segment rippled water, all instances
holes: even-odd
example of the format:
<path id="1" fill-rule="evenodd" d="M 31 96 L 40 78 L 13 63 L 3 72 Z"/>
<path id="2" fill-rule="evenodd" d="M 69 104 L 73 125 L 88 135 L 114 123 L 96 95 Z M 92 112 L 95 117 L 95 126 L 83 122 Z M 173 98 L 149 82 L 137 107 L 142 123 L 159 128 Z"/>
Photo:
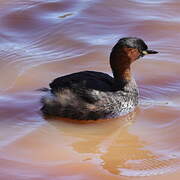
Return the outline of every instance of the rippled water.
<path id="1" fill-rule="evenodd" d="M 104 180 L 137 179 L 180 179 L 179 169 L 180 165 L 180 136 L 179 131 L 180 125 L 179 121 L 180 99 L 180 69 L 179 56 L 180 2 L 176 0 L 130 0 L 126 1 L 120 0 L 48 0 L 14 0 L 10 1 L 0 0 L 0 116 L 0 179 L 7 180 L 85 180 L 100 179 Z M 140 104 L 136 111 L 124 117 L 112 120 L 84 123 L 73 122 L 60 119 L 44 119 L 39 112 L 40 105 L 39 101 L 42 93 L 34 91 L 39 88 L 48 86 L 49 82 L 55 77 L 82 70 L 92 70 L 103 71 L 111 74 L 108 60 L 111 49 L 118 39 L 125 36 L 135 36 L 143 38 L 149 46 L 161 53 L 157 55 L 149 56 L 133 65 L 133 71 L 141 92 L 141 99 Z"/>

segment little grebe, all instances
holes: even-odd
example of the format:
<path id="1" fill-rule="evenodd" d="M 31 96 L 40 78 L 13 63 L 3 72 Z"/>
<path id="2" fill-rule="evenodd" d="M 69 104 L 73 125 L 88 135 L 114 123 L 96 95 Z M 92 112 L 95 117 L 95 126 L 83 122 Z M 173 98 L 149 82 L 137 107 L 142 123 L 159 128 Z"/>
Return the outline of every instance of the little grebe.
<path id="1" fill-rule="evenodd" d="M 152 50 L 148 50 L 147 46 L 142 39 L 134 37 L 127 37 L 119 40 L 115 46 L 114 46 L 110 55 L 110 64 L 113 74 L 114 78 L 105 73 L 92 71 L 86 71 L 75 73 L 68 75 L 56 78 L 53 82 L 50 83 L 50 88 L 51 88 L 46 96 L 42 97 L 42 101 L 43 106 L 41 109 L 44 115 L 56 116 L 74 119 L 85 120 L 92 120 L 109 118 L 113 118 L 122 115 L 126 114 L 134 110 L 135 107 L 138 103 L 138 89 L 135 81 L 131 75 L 130 68 L 131 63 L 147 54 L 154 54 L 159 53 Z"/>

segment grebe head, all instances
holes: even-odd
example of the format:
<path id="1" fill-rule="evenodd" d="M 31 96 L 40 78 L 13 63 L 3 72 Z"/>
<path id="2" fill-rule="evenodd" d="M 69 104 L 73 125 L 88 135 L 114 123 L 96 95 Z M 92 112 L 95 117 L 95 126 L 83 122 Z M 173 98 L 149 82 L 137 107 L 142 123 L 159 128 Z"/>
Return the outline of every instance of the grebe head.
<path id="1" fill-rule="evenodd" d="M 149 50 L 148 47 L 142 39 L 134 37 L 126 37 L 121 39 L 120 39 L 114 47 L 113 46 L 112 52 L 121 54 L 121 55 L 125 57 L 126 55 L 130 62 L 130 63 L 135 61 L 137 59 L 144 56 L 144 55 L 151 54 L 155 54 L 159 52 L 153 50 Z"/>
<path id="2" fill-rule="evenodd" d="M 113 72 L 114 78 L 119 80 L 120 79 L 124 78 L 125 79 L 131 79 L 130 71 L 130 67 L 131 63 L 135 61 L 141 57 L 148 54 L 155 54 L 159 52 L 153 50 L 149 50 L 148 47 L 143 40 L 135 37 L 126 37 L 121 39 L 120 39 L 114 46 L 110 55 L 110 64 Z"/>

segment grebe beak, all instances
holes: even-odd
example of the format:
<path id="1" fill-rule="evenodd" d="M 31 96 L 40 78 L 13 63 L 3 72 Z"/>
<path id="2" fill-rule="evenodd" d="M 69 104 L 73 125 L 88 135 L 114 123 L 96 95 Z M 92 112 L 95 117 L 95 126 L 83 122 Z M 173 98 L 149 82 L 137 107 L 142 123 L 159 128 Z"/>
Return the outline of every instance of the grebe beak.
<path id="1" fill-rule="evenodd" d="M 143 50 L 142 53 L 143 55 L 152 54 L 157 54 L 159 52 L 152 50 Z"/>

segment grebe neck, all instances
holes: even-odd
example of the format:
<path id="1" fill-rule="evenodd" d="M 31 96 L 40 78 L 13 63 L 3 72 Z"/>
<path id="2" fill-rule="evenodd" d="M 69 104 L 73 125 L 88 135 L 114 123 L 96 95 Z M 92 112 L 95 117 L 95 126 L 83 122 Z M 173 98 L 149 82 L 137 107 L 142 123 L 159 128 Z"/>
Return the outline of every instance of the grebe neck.
<path id="1" fill-rule="evenodd" d="M 112 53 L 111 51 L 110 60 L 110 64 L 113 74 L 115 81 L 122 81 L 127 82 L 131 81 L 132 78 L 130 64 L 131 66 L 131 59 L 132 58 L 128 57 L 127 52 L 122 51 L 118 52 L 116 51 L 118 50 L 113 49 Z"/>

